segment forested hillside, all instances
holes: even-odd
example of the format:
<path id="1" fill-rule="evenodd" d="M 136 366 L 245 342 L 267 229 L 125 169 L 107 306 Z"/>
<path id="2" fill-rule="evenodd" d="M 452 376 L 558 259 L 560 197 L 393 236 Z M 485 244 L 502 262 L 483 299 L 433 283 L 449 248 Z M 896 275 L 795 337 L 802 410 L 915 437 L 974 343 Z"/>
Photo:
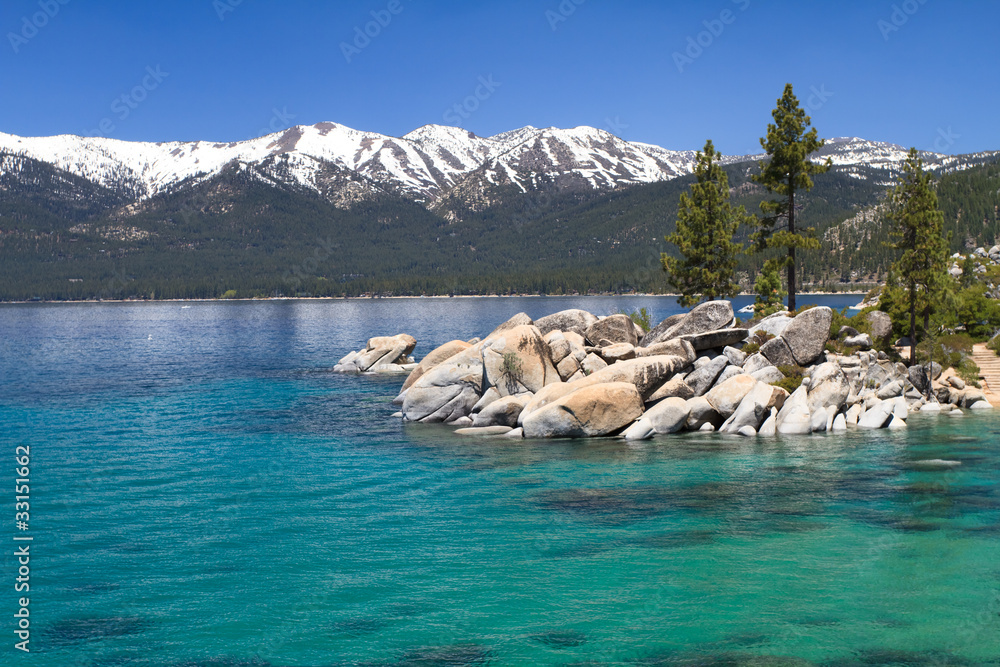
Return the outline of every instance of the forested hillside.
<path id="1" fill-rule="evenodd" d="M 493 187 L 477 206 L 445 203 L 433 210 L 396 194 L 369 191 L 365 196 L 334 203 L 309 188 L 274 182 L 265 166 L 234 163 L 213 178 L 135 203 L 125 191 L 102 187 L 33 159 L 8 154 L 0 184 L 0 299 L 171 298 L 235 296 L 614 292 L 667 290 L 658 255 L 672 251 L 663 237 L 672 232 L 678 199 L 693 177 L 615 189 L 611 192 L 549 189 L 524 192 L 510 185 Z M 800 262 L 804 285 L 862 289 L 882 278 L 891 258 L 877 208 L 892 176 L 884 171 L 854 168 L 816 176 L 814 189 L 800 199 L 799 224 L 815 228 L 823 249 L 805 253 Z M 993 244 L 998 235 L 997 206 L 1000 201 L 1000 165 L 993 163 L 941 176 L 939 193 L 954 248 Z M 734 201 L 755 214 L 766 193 L 750 180 L 754 162 L 727 166 Z M 739 274 L 748 288 L 765 255 L 743 257 Z"/>

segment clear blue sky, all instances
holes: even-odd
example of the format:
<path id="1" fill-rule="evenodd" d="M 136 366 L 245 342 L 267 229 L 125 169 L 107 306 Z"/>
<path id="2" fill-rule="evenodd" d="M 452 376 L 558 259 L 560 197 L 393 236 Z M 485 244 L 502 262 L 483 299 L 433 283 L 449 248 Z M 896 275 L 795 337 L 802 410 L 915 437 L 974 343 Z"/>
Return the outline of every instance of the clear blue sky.
<path id="1" fill-rule="evenodd" d="M 105 135 L 128 140 L 239 140 L 291 125 L 327 121 L 398 136 L 427 123 L 458 124 L 483 136 L 527 125 L 568 127 L 590 125 L 611 130 L 623 138 L 678 149 L 698 149 L 710 137 L 723 153 L 754 153 L 784 84 L 791 81 L 822 136 L 857 136 L 950 153 L 1000 149 L 1000 3 L 933 0 L 688 1 L 528 0 L 485 1 L 383 0 L 324 2 L 249 0 L 172 0 L 168 2 L 88 2 L 84 0 L 4 0 L 0 9 L 0 131 L 29 136 L 96 133 L 104 120 Z M 369 24 L 370 43 L 355 36 L 377 17 L 387 25 Z"/>

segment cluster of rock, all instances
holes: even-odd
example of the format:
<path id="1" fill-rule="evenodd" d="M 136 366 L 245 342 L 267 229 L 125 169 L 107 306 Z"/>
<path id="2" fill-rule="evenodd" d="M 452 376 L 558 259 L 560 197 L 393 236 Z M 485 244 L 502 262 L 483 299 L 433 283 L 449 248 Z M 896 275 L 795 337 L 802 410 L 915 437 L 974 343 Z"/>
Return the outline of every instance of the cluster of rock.
<path id="1" fill-rule="evenodd" d="M 989 406 L 980 392 L 937 368 L 910 367 L 891 363 L 885 354 L 867 351 L 871 340 L 854 340 L 862 349 L 850 356 L 826 352 L 833 312 L 822 306 L 792 316 L 786 312 L 770 316 L 749 329 L 736 326 L 732 306 L 727 300 L 704 303 L 685 314 L 670 316 L 647 333 L 624 314 L 599 318 L 583 310 L 566 310 L 534 321 L 521 312 L 482 339 L 454 340 L 435 349 L 416 365 L 409 359 L 417 341 L 404 334 L 370 339 L 366 349 L 346 355 L 333 370 L 341 372 L 410 372 L 395 403 L 403 407 L 397 415 L 411 422 L 446 423 L 460 427 L 458 433 L 540 438 L 622 435 L 630 440 L 687 430 L 716 431 L 745 435 L 795 434 L 844 429 L 851 425 L 866 428 L 902 428 L 910 411 Z M 774 384 L 786 379 L 779 367 L 801 368 L 805 379 L 791 394 Z M 871 313 L 869 323 L 875 335 L 888 335 L 890 326 L 881 313 Z M 753 336 L 767 340 L 749 355 L 742 350 Z M 840 332 L 845 344 L 861 335 L 851 330 Z M 927 402 L 922 396 L 931 392 L 939 402 Z"/>
<path id="2" fill-rule="evenodd" d="M 365 349 L 352 352 L 341 359 L 333 369 L 334 372 L 345 373 L 398 373 L 411 372 L 417 368 L 417 364 L 409 358 L 418 343 L 415 338 L 407 334 L 400 334 L 395 336 L 376 337 L 369 339 Z"/>

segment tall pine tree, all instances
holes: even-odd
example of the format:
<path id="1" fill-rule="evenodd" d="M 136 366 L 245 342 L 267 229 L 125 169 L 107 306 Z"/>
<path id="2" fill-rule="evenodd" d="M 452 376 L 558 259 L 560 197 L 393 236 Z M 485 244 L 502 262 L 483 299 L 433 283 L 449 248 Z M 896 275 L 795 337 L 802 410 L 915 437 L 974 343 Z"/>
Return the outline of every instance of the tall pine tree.
<path id="1" fill-rule="evenodd" d="M 671 285 L 680 292 L 679 303 L 687 308 L 701 301 L 734 296 L 740 292 L 740 286 L 735 280 L 735 271 L 742 246 L 732 240 L 740 224 L 749 224 L 754 218 L 746 213 L 743 207 L 734 208 L 730 202 L 730 195 L 727 175 L 719 163 L 720 154 L 715 149 L 712 141 L 708 139 L 703 150 L 699 152 L 695 169 L 696 182 L 691 185 L 689 193 L 680 194 L 675 232 L 665 238 L 677 247 L 682 257 L 676 258 L 665 253 L 661 254 L 661 263 Z"/>
<path id="2" fill-rule="evenodd" d="M 948 283 L 947 264 L 948 243 L 943 230 L 944 217 L 939 207 L 937 196 L 933 188 L 930 175 L 923 171 L 923 162 L 915 148 L 911 148 L 895 188 L 891 191 L 886 217 L 891 226 L 893 248 L 902 252 L 892 269 L 907 292 L 910 324 L 910 363 L 916 362 L 916 318 L 918 307 L 924 320 L 925 330 L 935 307 L 935 295 L 945 289 Z"/>
<path id="3" fill-rule="evenodd" d="M 811 237 L 812 229 L 796 230 L 795 192 L 799 190 L 807 191 L 813 187 L 811 176 L 828 170 L 831 162 L 821 165 L 808 161 L 808 155 L 822 147 L 824 142 L 818 139 L 816 127 L 806 131 L 812 121 L 800 107 L 791 84 L 786 84 L 783 94 L 772 113 L 774 123 L 768 125 L 767 136 L 759 140 L 769 159 L 761 162 L 761 173 L 753 179 L 781 198 L 760 203 L 764 216 L 756 222 L 757 229 L 751 238 L 754 249 L 759 252 L 769 248 L 786 248 L 787 255 L 782 262 L 787 270 L 788 309 L 794 311 L 796 307 L 796 252 L 797 248 L 816 249 L 820 247 L 819 241 Z"/>

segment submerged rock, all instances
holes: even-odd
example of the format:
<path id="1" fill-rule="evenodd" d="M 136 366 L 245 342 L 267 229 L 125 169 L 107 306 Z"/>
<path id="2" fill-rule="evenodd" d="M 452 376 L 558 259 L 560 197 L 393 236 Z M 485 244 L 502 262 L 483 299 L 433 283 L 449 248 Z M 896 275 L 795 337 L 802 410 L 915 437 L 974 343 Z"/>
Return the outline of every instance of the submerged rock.
<path id="1" fill-rule="evenodd" d="M 460 435 L 475 436 L 495 436 L 504 435 L 513 429 L 508 426 L 504 426 L 494 425 L 496 426 L 470 427 L 457 429 L 455 433 Z"/>

